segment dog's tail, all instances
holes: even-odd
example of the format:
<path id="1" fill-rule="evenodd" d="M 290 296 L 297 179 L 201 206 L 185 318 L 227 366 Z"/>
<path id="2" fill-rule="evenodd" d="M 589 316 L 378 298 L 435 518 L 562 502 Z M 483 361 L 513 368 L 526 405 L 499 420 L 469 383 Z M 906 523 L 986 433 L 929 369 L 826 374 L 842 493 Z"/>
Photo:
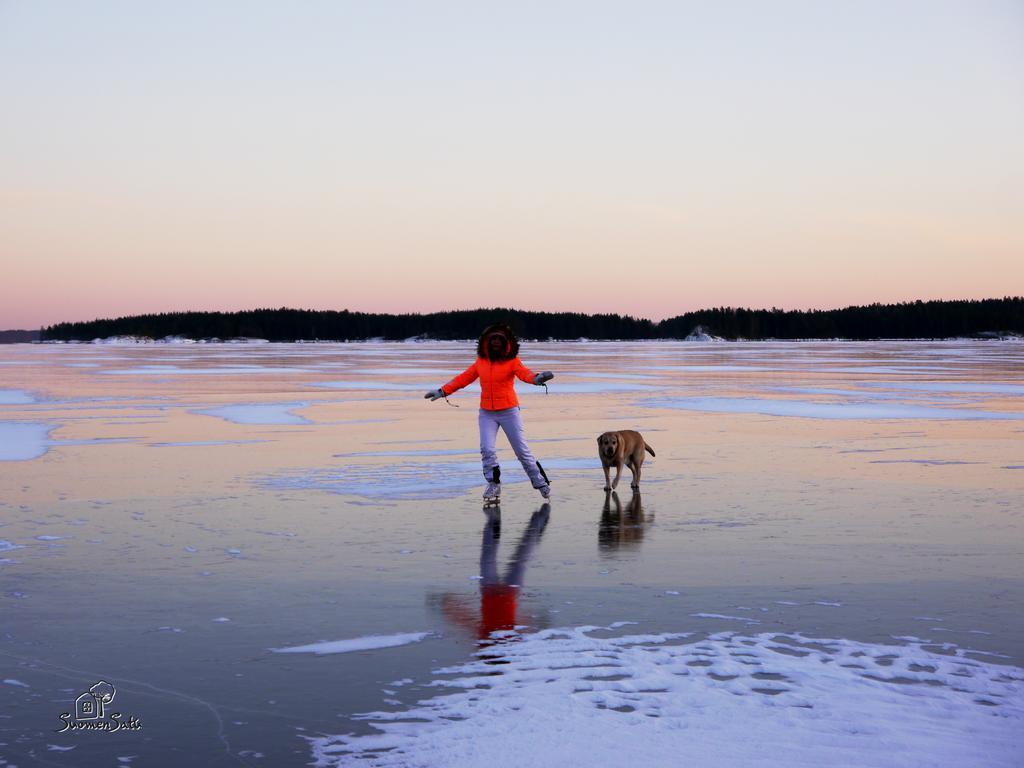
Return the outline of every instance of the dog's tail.
<path id="1" fill-rule="evenodd" d="M 645 440 L 644 444 L 645 450 L 653 456 L 656 456 L 656 454 L 652 447 L 648 444 L 647 444 Z"/>

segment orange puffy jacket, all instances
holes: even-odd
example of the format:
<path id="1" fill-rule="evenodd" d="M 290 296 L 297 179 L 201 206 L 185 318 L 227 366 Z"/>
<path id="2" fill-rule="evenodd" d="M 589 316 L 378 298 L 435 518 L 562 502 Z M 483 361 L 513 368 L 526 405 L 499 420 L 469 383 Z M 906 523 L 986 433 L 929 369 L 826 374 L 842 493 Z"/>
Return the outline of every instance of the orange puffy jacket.
<path id="1" fill-rule="evenodd" d="M 488 410 L 500 410 L 518 406 L 519 402 L 514 387 L 513 377 L 517 377 L 524 382 L 532 384 L 536 374 L 524 365 L 518 357 L 510 359 L 492 361 L 484 357 L 478 357 L 472 365 L 441 388 L 446 396 L 468 385 L 479 378 L 481 386 L 481 408 Z"/>

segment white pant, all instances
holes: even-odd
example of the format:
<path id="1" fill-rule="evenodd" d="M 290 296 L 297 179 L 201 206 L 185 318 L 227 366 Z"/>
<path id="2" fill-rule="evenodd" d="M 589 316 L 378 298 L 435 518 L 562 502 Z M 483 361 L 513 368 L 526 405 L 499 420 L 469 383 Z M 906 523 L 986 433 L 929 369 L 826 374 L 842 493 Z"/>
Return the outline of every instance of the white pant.
<path id="1" fill-rule="evenodd" d="M 497 410 L 480 409 L 478 419 L 480 435 L 480 449 L 482 460 L 484 478 L 488 481 L 494 480 L 494 469 L 499 466 L 495 447 L 496 436 L 499 426 L 503 429 L 514 452 L 522 465 L 534 488 L 540 488 L 548 484 L 541 472 L 524 436 L 521 415 L 519 407 Z"/>

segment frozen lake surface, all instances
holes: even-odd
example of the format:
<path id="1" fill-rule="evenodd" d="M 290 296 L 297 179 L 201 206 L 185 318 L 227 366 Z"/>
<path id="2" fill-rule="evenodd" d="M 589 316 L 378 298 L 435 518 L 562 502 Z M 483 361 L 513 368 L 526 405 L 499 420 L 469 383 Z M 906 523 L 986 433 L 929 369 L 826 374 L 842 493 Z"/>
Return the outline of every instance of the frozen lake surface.
<path id="1" fill-rule="evenodd" d="M 1024 755 L 1024 343 L 963 341 L 851 343 L 523 343 L 524 363 L 556 372 L 548 391 L 517 383 L 528 439 L 553 480 L 553 502 L 544 507 L 500 436 L 504 488 L 501 509 L 482 511 L 475 387 L 433 404 L 421 398 L 471 363 L 475 343 L 0 346 L 0 766 L 179 766 L 189 760 L 210 766 L 540 766 L 701 765 L 1021 766 Z M 638 429 L 658 453 L 644 465 L 643 493 L 605 494 L 594 438 L 611 429 Z M 107 710 L 138 718 L 142 728 L 111 732 L 59 731 L 77 699 L 100 680 L 117 687 Z"/>

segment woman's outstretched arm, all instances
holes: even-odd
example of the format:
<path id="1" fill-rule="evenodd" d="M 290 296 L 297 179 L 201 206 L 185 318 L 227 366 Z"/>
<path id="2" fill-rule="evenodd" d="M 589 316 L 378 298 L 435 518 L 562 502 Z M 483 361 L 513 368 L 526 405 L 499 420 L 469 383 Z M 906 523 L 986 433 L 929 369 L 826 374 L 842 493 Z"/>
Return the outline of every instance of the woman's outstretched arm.
<path id="1" fill-rule="evenodd" d="M 465 371 L 457 376 L 441 387 L 441 389 L 445 396 L 450 395 L 456 391 L 463 388 L 473 382 L 479 377 L 479 373 L 477 369 L 477 363 L 475 360 Z"/>
<path id="2" fill-rule="evenodd" d="M 517 356 L 514 361 L 514 374 L 521 380 L 527 383 L 539 385 L 553 378 L 553 374 L 549 371 L 544 371 L 537 374 L 524 365 Z"/>
<path id="3" fill-rule="evenodd" d="M 532 384 L 537 374 L 523 364 L 519 357 L 516 357 L 513 362 L 513 371 L 516 377 L 524 382 Z"/>

